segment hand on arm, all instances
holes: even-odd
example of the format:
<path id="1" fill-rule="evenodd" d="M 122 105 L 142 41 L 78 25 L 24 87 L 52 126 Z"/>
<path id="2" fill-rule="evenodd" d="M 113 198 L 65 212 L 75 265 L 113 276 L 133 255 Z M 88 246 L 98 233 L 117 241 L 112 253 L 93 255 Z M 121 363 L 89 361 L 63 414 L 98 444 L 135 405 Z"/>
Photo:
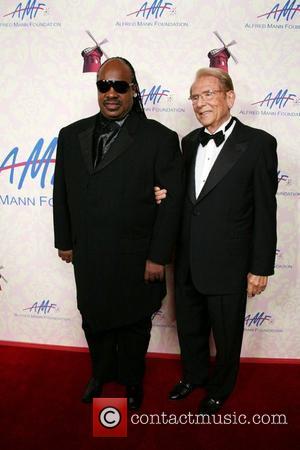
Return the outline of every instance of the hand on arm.
<path id="1" fill-rule="evenodd" d="M 146 263 L 144 276 L 144 280 L 147 282 L 162 281 L 164 278 L 164 265 L 158 264 L 153 262 L 147 259 Z"/>
<path id="2" fill-rule="evenodd" d="M 72 250 L 58 250 L 58 255 L 61 259 L 67 263 L 73 262 L 72 261 L 73 255 Z"/>
<path id="3" fill-rule="evenodd" d="M 167 190 L 165 189 L 163 189 L 157 186 L 155 186 L 154 189 L 155 198 L 155 202 L 158 204 L 160 204 L 162 200 L 166 198 L 167 194 Z"/>
<path id="4" fill-rule="evenodd" d="M 258 294 L 260 294 L 266 289 L 268 280 L 268 277 L 266 276 L 255 275 L 251 273 L 248 273 L 247 278 L 247 291 L 248 297 L 253 297 Z"/>

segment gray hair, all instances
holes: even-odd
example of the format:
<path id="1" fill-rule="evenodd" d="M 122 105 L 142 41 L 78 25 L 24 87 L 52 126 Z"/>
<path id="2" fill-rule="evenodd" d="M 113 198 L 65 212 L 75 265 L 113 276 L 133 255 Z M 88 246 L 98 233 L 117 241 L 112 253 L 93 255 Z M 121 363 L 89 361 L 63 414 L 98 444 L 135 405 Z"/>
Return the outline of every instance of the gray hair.
<path id="1" fill-rule="evenodd" d="M 220 69 L 216 68 L 209 67 L 207 68 L 203 68 L 199 69 L 196 73 L 196 80 L 204 76 L 212 76 L 218 79 L 222 87 L 225 91 L 234 91 L 234 88 L 232 80 L 228 73 Z"/>

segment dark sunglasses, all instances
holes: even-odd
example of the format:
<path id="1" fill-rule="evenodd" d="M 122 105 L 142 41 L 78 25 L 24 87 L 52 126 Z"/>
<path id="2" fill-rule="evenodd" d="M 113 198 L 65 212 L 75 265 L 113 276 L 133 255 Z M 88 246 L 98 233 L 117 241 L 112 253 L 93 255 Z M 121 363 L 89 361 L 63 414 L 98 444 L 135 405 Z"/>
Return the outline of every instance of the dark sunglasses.
<path id="1" fill-rule="evenodd" d="M 99 92 L 101 93 L 105 93 L 109 91 L 111 87 L 118 93 L 122 94 L 126 93 L 129 89 L 130 87 L 134 85 L 134 83 L 128 83 L 127 81 L 117 80 L 98 80 L 96 83 Z"/>

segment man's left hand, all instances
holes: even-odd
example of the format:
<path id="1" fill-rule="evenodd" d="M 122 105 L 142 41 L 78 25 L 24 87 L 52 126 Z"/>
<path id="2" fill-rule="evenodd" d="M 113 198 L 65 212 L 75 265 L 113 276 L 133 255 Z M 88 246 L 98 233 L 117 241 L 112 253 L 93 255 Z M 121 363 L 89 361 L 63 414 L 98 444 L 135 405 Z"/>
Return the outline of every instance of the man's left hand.
<path id="1" fill-rule="evenodd" d="M 144 278 L 145 282 L 149 282 L 162 281 L 164 278 L 164 265 L 161 265 L 153 262 L 149 260 L 147 260 L 145 269 Z"/>
<path id="2" fill-rule="evenodd" d="M 265 276 L 255 275 L 251 273 L 248 273 L 247 278 L 248 281 L 247 286 L 247 291 L 248 297 L 253 297 L 257 294 L 261 294 L 266 288 L 268 281 L 268 276 Z"/>
<path id="3" fill-rule="evenodd" d="M 160 204 L 162 200 L 166 198 L 167 196 L 167 190 L 165 189 L 160 188 L 159 186 L 155 186 L 154 188 L 155 200 L 156 204 Z"/>

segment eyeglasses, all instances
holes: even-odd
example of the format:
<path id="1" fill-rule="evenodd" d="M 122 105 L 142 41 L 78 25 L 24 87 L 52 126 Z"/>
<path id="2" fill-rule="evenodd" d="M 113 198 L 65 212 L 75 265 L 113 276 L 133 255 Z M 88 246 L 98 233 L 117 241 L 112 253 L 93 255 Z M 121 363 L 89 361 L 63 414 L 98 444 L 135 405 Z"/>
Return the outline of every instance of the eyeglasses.
<path id="1" fill-rule="evenodd" d="M 119 80 L 98 80 L 96 83 L 99 92 L 101 93 L 105 93 L 109 91 L 111 87 L 117 92 L 117 93 L 122 94 L 126 93 L 129 89 L 130 87 L 134 85 L 134 83 L 128 83 L 127 81 Z"/>
<path id="2" fill-rule="evenodd" d="M 209 101 L 213 99 L 217 93 L 222 92 L 226 92 L 228 91 L 220 90 L 207 90 L 209 91 L 205 91 L 200 94 L 191 95 L 189 98 L 193 104 L 197 103 L 199 101 L 199 97 L 202 101 Z"/>

